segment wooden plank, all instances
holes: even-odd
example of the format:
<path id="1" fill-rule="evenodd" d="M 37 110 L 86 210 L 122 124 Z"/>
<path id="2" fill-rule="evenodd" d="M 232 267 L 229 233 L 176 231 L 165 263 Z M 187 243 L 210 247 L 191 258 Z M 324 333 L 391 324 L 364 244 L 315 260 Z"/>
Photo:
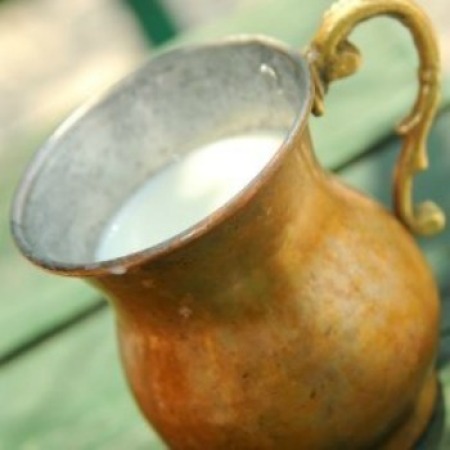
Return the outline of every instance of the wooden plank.
<path id="1" fill-rule="evenodd" d="M 415 98 L 417 86 L 416 75 L 417 58 L 412 41 L 403 27 L 391 19 L 378 18 L 357 28 L 350 38 L 361 50 L 363 57 L 362 67 L 356 75 L 333 84 L 327 95 L 325 116 L 311 121 L 311 125 L 317 154 L 323 165 L 332 169 L 342 166 L 392 133 L 396 125 L 407 113 Z M 242 10 L 241 14 L 214 23 L 174 40 L 172 45 L 202 42 L 237 34 L 261 34 L 271 36 L 301 51 L 311 39 L 319 25 L 323 14 L 334 2 L 333 0 L 316 0 L 312 2 L 300 2 L 296 0 L 272 1 L 259 2 L 257 8 L 251 7 Z M 448 77 L 443 84 L 442 106 L 448 105 L 450 96 L 450 85 Z"/>
<path id="2" fill-rule="evenodd" d="M 365 151 L 371 143 L 378 141 L 390 132 L 395 121 L 405 112 L 413 97 L 415 89 L 413 63 L 415 57 L 410 40 L 400 27 L 392 22 L 378 19 L 374 24 L 366 25 L 355 33 L 355 40 L 362 46 L 365 56 L 365 67 L 357 76 L 337 84 L 332 90 L 327 101 L 328 111 L 325 118 L 313 121 L 313 130 L 319 156 L 324 165 L 330 168 L 340 166 Z M 61 323 L 86 310 L 98 301 L 98 297 L 86 286 L 74 280 L 60 279 L 39 272 L 19 256 L 11 241 L 7 227 L 0 227 L 0 355 L 9 354 Z M 299 2 L 295 0 L 271 0 L 246 9 L 238 15 L 176 41 L 176 45 L 188 42 L 196 42 L 238 32 L 264 33 L 281 39 L 297 48 L 303 48 L 315 30 L 325 9 L 331 4 L 333 0 L 319 0 L 312 2 Z M 7 223 L 11 193 L 32 150 L 41 140 L 33 136 L 22 142 L 16 142 L 6 151 L 0 153 L 0 222 Z M 446 89 L 443 101 L 448 102 L 450 91 Z"/>
<path id="3" fill-rule="evenodd" d="M 448 131 L 450 124 L 450 109 L 441 114 L 433 129 L 429 144 L 429 156 L 430 168 L 415 178 L 415 194 L 417 200 L 431 199 L 441 206 L 450 217 L 450 192 L 448 188 L 448 181 L 450 177 L 450 135 Z M 349 184 L 379 200 L 390 209 L 392 193 L 392 175 L 396 160 L 399 155 L 400 143 L 399 139 L 392 139 L 389 143 L 373 150 L 371 154 L 352 164 L 341 171 L 339 176 Z M 435 237 L 418 239 L 420 246 L 429 257 L 429 261 L 433 267 L 441 288 L 446 289 L 450 287 L 450 227 L 446 227 L 445 231 Z"/>
<path id="4" fill-rule="evenodd" d="M 100 313 L 36 350 L 27 354 L 19 360 L 4 367 L 0 372 L 0 397 L 5 407 L 0 408 L 0 450 L 22 449 L 69 450 L 99 450 L 148 449 L 157 450 L 165 448 L 153 430 L 149 429 L 133 403 L 119 366 L 115 343 L 112 313 Z M 450 366 L 443 365 L 441 376 L 444 383 L 446 403 L 450 406 Z M 446 428 L 446 442 L 450 442 L 450 421 Z"/>
<path id="5" fill-rule="evenodd" d="M 450 448 L 450 413 L 449 415 L 450 405 L 450 352 L 448 349 L 450 345 L 450 340 L 447 338 L 444 339 L 441 351 L 442 356 L 441 361 L 441 368 L 439 372 L 441 383 L 442 383 L 446 409 L 445 424 L 445 430 L 441 444 L 440 449 L 442 450 L 446 450 Z M 450 303 L 450 298 L 446 298 L 446 302 Z"/>
<path id="6" fill-rule="evenodd" d="M 434 127 L 429 143 L 429 158 L 430 168 L 415 179 L 415 193 L 417 200 L 431 199 L 442 207 L 450 219 L 450 191 L 448 187 L 450 174 L 450 109 L 441 114 Z M 400 142 L 397 138 L 379 148 L 374 150 L 371 154 L 347 167 L 339 174 L 347 183 L 372 196 L 391 208 L 392 186 L 392 173 L 400 148 Z M 434 272 L 441 291 L 450 292 L 450 226 L 447 226 L 444 232 L 435 237 L 418 239 L 419 245 L 423 250 Z M 444 313 L 442 317 L 442 328 L 444 332 L 450 332 L 450 305 L 444 305 Z"/>
<path id="7" fill-rule="evenodd" d="M 432 267 L 442 293 L 441 340 L 438 362 L 447 411 L 450 407 L 450 226 L 441 234 L 433 238 L 421 238 L 419 243 Z M 415 191 L 418 199 L 431 199 L 439 204 L 450 216 L 450 191 L 448 187 L 450 176 L 450 111 L 445 111 L 435 125 L 429 144 L 430 152 L 430 167 L 428 171 L 418 177 Z M 400 142 L 396 139 L 383 146 L 364 158 L 344 169 L 339 175 L 347 182 L 379 200 L 389 207 L 391 204 L 392 172 L 400 147 Z M 446 414 L 445 433 L 440 448 L 444 450 L 450 448 L 450 414 Z"/>
<path id="8" fill-rule="evenodd" d="M 99 298 L 98 294 L 81 281 L 59 278 L 41 271 L 32 266 L 20 256 L 10 237 L 10 231 L 7 225 L 11 198 L 24 166 L 29 159 L 36 143 L 42 141 L 42 136 L 34 136 L 30 139 L 22 142 L 17 142 L 18 147 L 7 151 L 0 152 L 0 223 L 4 224 L 0 229 L 0 357 L 13 351 L 37 335 L 78 314 L 91 307 Z"/>
<path id="9" fill-rule="evenodd" d="M 65 450 L 87 450 L 160 449 L 164 448 L 157 437 L 148 427 L 140 416 L 124 381 L 118 361 L 113 326 L 113 318 L 110 311 L 103 311 L 84 322 L 15 362 L 4 367 L 0 372 L 0 396 L 3 406 L 0 410 L 0 450 L 26 449 Z"/>
<path id="10" fill-rule="evenodd" d="M 177 33 L 177 27 L 174 20 L 171 16 L 166 4 L 160 0 L 122 0 L 133 12 L 141 28 L 143 33 L 151 45 L 158 45 L 164 43 L 175 36 Z"/>

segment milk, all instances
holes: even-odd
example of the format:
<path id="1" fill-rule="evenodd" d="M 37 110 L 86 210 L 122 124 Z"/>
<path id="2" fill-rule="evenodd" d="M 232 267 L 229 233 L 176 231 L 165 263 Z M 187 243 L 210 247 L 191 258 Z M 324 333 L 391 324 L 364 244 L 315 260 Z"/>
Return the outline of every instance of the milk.
<path id="1" fill-rule="evenodd" d="M 284 135 L 272 133 L 255 133 L 232 137 L 216 141 L 193 151 L 179 161 L 173 163 L 151 177 L 121 205 L 110 220 L 102 233 L 96 253 L 96 260 L 101 261 L 127 255 L 159 244 L 179 234 L 196 224 L 222 206 L 243 189 L 263 168 L 281 145 Z"/>

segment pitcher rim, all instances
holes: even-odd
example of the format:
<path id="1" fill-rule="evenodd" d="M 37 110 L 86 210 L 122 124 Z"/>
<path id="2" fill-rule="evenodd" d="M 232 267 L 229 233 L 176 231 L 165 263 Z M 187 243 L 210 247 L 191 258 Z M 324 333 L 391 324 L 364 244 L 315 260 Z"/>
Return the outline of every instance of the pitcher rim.
<path id="1" fill-rule="evenodd" d="M 234 214 L 246 205 L 279 167 L 294 138 L 302 133 L 307 124 L 307 119 L 311 110 L 314 94 L 314 89 L 308 62 L 301 52 L 272 37 L 259 34 L 247 34 L 241 33 L 210 42 L 184 45 L 170 48 L 155 55 L 110 86 L 94 95 L 80 105 L 61 122 L 37 150 L 26 167 L 12 200 L 10 226 L 13 237 L 23 255 L 36 265 L 46 270 L 68 276 L 92 277 L 106 275 L 122 275 L 135 266 L 159 258 L 176 250 L 199 238 Z M 251 181 L 246 184 L 239 192 L 200 221 L 168 239 L 139 251 L 115 258 L 102 261 L 94 261 L 86 263 L 72 263 L 62 262 L 37 254 L 29 243 L 22 228 L 22 220 L 26 206 L 28 194 L 39 171 L 64 135 L 96 106 L 117 92 L 142 69 L 167 55 L 174 56 L 207 48 L 214 48 L 231 45 L 247 45 L 253 43 L 263 45 L 283 54 L 295 62 L 305 74 L 305 100 L 297 112 L 281 144 L 270 159 Z"/>

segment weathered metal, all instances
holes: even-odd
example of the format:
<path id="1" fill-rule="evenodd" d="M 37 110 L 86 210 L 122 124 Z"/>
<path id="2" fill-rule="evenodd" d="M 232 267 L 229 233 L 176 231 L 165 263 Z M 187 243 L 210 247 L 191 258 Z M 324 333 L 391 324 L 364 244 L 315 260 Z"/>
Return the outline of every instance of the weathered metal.
<path id="1" fill-rule="evenodd" d="M 313 83 L 328 81 L 314 54 L 323 50 L 316 42 L 308 52 L 314 75 L 303 57 L 266 38 L 243 37 L 212 45 L 175 50 L 155 59 L 58 131 L 33 161 L 16 196 L 12 222 L 14 235 L 24 254 L 38 265 L 57 273 L 85 278 L 108 294 L 116 315 L 121 355 L 130 386 L 143 413 L 173 449 L 407 449 L 420 437 L 431 417 L 437 389 L 434 365 L 438 339 L 439 301 L 433 275 L 408 230 L 379 204 L 346 186 L 321 168 L 314 156 L 308 130 L 308 116 L 314 100 Z M 105 223 L 123 200 L 150 175 L 203 142 L 256 129 L 286 129 L 286 140 L 266 167 L 235 198 L 200 223 L 162 244 L 116 260 L 95 262 L 94 249 Z M 415 113 L 426 132 L 434 110 L 436 85 L 430 88 L 426 79 Z M 339 2 L 328 17 L 339 14 L 342 4 L 350 14 L 355 6 L 393 3 L 409 12 L 409 1 L 373 1 Z"/>
<path id="2" fill-rule="evenodd" d="M 417 49 L 420 62 L 418 74 L 419 92 L 412 111 L 397 128 L 398 133 L 404 137 L 404 144 L 396 170 L 395 192 L 394 201 L 396 213 L 406 226 L 417 234 L 430 235 L 441 232 L 445 225 L 445 214 L 437 205 L 430 201 L 426 201 L 417 205 L 412 205 L 412 180 L 416 173 L 428 167 L 426 141 L 439 103 L 441 71 L 439 51 L 435 34 L 428 17 L 414 1 L 406 0 L 346 0 L 336 2 L 327 13 L 321 26 L 306 52 L 306 56 L 311 63 L 316 92 L 313 110 L 317 116 L 324 113 L 324 94 L 332 81 L 348 76 L 356 72 L 360 64 L 360 54 L 357 48 L 347 40 L 355 25 L 377 16 L 386 15 L 398 20 L 410 31 Z"/>

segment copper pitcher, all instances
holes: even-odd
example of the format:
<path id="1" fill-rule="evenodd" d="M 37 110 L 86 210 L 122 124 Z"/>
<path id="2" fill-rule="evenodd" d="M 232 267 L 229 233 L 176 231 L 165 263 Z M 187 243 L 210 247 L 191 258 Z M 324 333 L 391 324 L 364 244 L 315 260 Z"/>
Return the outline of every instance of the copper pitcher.
<path id="1" fill-rule="evenodd" d="M 172 50 L 155 58 L 100 99 L 75 114 L 50 139 L 33 160 L 16 194 L 12 217 L 13 232 L 21 251 L 34 263 L 56 273 L 84 278 L 108 295 L 116 316 L 121 357 L 132 391 L 144 415 L 173 449 L 407 449 L 413 446 L 428 423 L 435 402 L 437 386 L 434 364 L 438 340 L 439 300 L 434 278 L 411 233 L 431 234 L 442 230 L 445 215 L 431 202 L 413 206 L 412 191 L 413 175 L 427 166 L 425 143 L 439 98 L 439 59 L 432 27 L 423 12 L 411 0 L 343 0 L 333 5 L 304 56 L 265 37 L 236 37 L 218 43 Z M 358 68 L 359 52 L 347 39 L 355 24 L 377 15 L 394 16 L 411 30 L 420 55 L 419 94 L 412 112 L 399 129 L 405 143 L 395 172 L 395 217 L 379 204 L 346 186 L 317 164 L 307 128 L 309 113 L 323 113 L 323 97 L 331 81 L 351 74 Z M 116 259 L 96 263 L 93 253 L 105 223 L 136 188 L 174 159 L 182 157 L 198 144 L 257 129 L 285 131 L 284 142 L 259 174 L 225 205 L 194 226 L 156 246 Z"/>

